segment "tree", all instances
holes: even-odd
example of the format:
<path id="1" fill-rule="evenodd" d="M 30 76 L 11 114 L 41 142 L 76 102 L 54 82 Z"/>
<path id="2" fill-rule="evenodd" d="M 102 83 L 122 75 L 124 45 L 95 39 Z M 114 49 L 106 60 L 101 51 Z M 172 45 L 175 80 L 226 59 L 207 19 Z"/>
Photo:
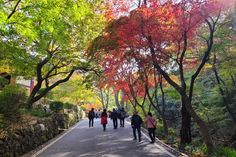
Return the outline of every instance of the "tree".
<path id="1" fill-rule="evenodd" d="M 218 86 L 219 92 L 223 100 L 224 104 L 234 123 L 235 125 L 236 123 L 235 109 L 233 106 L 235 105 L 234 100 L 236 87 L 235 84 L 235 63 L 234 61 L 236 56 L 235 55 L 234 39 L 236 36 L 236 31 L 232 28 L 234 28 L 233 23 L 234 19 L 233 18 L 234 14 L 231 10 L 228 15 L 226 19 L 223 21 L 224 25 L 220 28 L 216 34 L 216 37 L 215 37 L 218 42 L 214 45 L 213 49 L 213 53 L 210 61 L 209 62 L 212 66 L 212 70 L 214 74 L 216 82 Z"/>
<path id="2" fill-rule="evenodd" d="M 101 1 L 75 1 L 71 0 L 67 1 L 60 0 L 34 1 L 25 0 L 27 1 L 17 1 L 16 5 L 13 1 L 6 2 L 5 5 L 1 5 L 2 8 L 1 15 L 5 15 L 5 20 L 4 25 L 0 27 L 5 29 L 2 30 L 9 33 L 8 35 L 3 37 L 11 47 L 16 48 L 17 52 L 11 50 L 9 55 L 10 57 L 11 63 L 16 71 L 27 71 L 31 74 L 31 77 L 36 77 L 37 82 L 28 99 L 28 107 L 32 107 L 32 104 L 40 99 L 51 90 L 60 84 L 68 81 L 75 71 L 86 72 L 91 70 L 90 62 L 86 57 L 84 53 L 86 47 L 89 41 L 97 35 L 100 31 L 102 26 L 103 16 L 97 13 L 100 9 Z M 44 86 L 45 86 L 44 90 L 39 93 L 39 90 Z M 18 65 L 24 65 L 23 68 Z"/>
<path id="3" fill-rule="evenodd" d="M 138 8 L 131 11 L 129 15 L 120 18 L 111 22 L 103 36 L 99 39 L 103 39 L 108 43 L 101 42 L 100 47 L 105 46 L 100 53 L 104 53 L 104 51 L 109 51 L 108 55 L 104 57 L 105 61 L 110 60 L 113 64 L 107 64 L 103 65 L 108 69 L 115 63 L 124 65 L 123 59 L 124 60 L 128 61 L 135 66 L 137 63 L 134 58 L 146 61 L 152 61 L 155 70 L 162 75 L 169 84 L 174 87 L 181 97 L 182 103 L 182 110 L 183 122 L 181 133 L 181 140 L 182 144 L 191 142 L 190 126 L 191 118 L 192 117 L 199 127 L 201 134 L 209 152 L 212 152 L 214 148 L 212 140 L 209 133 L 208 126 L 195 111 L 191 103 L 193 95 L 195 82 L 198 76 L 207 62 L 214 43 L 214 36 L 220 17 L 220 11 L 223 10 L 220 6 L 225 6 L 218 1 L 180 1 L 176 2 L 169 1 L 161 3 L 161 4 L 155 1 L 146 1 Z M 193 73 L 189 82 L 186 79 L 185 74 L 188 68 L 186 67 L 191 64 L 193 65 Z M 171 72 L 176 72 L 179 77 L 180 83 L 176 82 L 171 76 Z M 112 71 L 120 72 L 120 68 Z M 143 64 L 144 68 L 148 64 Z M 196 34 L 201 34 L 200 37 Z"/>
<path id="4" fill-rule="evenodd" d="M 68 102 L 74 104 L 81 105 L 85 103 L 99 104 L 99 100 L 93 95 L 96 95 L 96 91 L 92 89 L 94 88 L 92 87 L 87 88 L 87 82 L 86 82 L 81 74 L 74 74 L 69 81 L 56 87 L 51 91 L 48 94 L 48 98 L 50 99 L 59 101 L 64 102 Z"/>
<path id="5" fill-rule="evenodd" d="M 99 89 L 97 90 L 99 90 L 98 97 L 99 101 L 101 102 L 103 110 L 104 109 L 108 109 L 109 105 L 110 101 L 109 103 L 110 95 L 110 89 L 108 88 L 109 89 L 103 88 L 104 89 L 101 88 Z"/>

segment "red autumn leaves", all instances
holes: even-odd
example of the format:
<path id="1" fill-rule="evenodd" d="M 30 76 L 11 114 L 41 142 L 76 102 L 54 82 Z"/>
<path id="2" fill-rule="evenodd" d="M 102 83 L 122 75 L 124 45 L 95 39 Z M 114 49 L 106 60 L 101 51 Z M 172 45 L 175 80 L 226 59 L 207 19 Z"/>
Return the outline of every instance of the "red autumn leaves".
<path id="1" fill-rule="evenodd" d="M 148 1 L 146 5 L 142 4 L 137 8 L 132 10 L 134 0 L 128 2 L 120 0 L 118 1 L 109 1 L 107 8 L 107 13 L 109 13 L 109 24 L 99 39 L 96 44 L 100 45 L 98 50 L 96 50 L 97 55 L 101 56 L 100 61 L 104 71 L 101 86 L 105 85 L 105 84 L 118 90 L 122 90 L 126 93 L 130 93 L 130 89 L 129 85 L 131 84 L 137 94 L 143 96 L 144 91 L 143 87 L 146 80 L 150 87 L 154 87 L 153 70 L 152 56 L 150 52 L 150 43 L 147 37 L 151 37 L 155 53 L 155 58 L 160 66 L 169 69 L 174 61 L 178 61 L 180 57 L 179 54 L 183 49 L 187 49 L 187 53 L 189 53 L 191 57 L 185 58 L 183 64 L 184 62 L 185 67 L 195 67 L 193 65 L 198 63 L 198 58 L 193 54 L 197 43 L 196 33 L 200 26 L 203 26 L 206 18 L 214 16 L 216 17 L 223 8 L 222 1 L 216 0 L 205 0 L 201 1 L 197 0 L 186 1 L 170 1 L 159 3 L 161 2 L 155 0 Z M 186 35 L 188 40 L 187 47 L 184 47 L 184 35 Z M 144 74 L 149 76 L 153 79 L 145 80 L 140 78 L 144 78 Z M 223 3 L 228 4 L 233 1 L 228 1 Z"/>

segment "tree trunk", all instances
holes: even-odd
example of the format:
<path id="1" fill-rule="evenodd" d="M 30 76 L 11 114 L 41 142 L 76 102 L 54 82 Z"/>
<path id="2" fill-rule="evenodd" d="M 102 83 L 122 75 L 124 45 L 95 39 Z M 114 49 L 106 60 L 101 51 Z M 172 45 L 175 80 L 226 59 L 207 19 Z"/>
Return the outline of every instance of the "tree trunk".
<path id="1" fill-rule="evenodd" d="M 201 133 L 203 140 L 207 147 L 209 153 L 212 153 L 213 152 L 215 148 L 214 147 L 213 142 L 209 133 L 209 129 L 207 125 L 196 113 L 192 107 L 190 102 L 191 102 L 187 95 L 184 93 L 183 92 L 182 97 L 183 101 L 185 102 L 185 106 L 189 114 L 192 115 L 193 120 L 196 122 L 199 127 L 199 129 Z"/>
<path id="2" fill-rule="evenodd" d="M 169 133 L 167 122 L 165 117 L 162 113 L 162 120 L 164 129 L 164 133 L 166 137 L 170 134 Z"/>
<path id="3" fill-rule="evenodd" d="M 121 107 L 119 101 L 119 91 L 114 91 L 115 101 L 117 108 L 120 108 Z"/>
<path id="4" fill-rule="evenodd" d="M 105 109 L 105 106 L 103 93 L 102 89 L 99 89 L 100 93 L 101 102 L 102 104 L 102 108 Z"/>
<path id="5" fill-rule="evenodd" d="M 191 135 L 191 117 L 188 111 L 187 110 L 185 104 L 186 106 L 186 103 L 182 97 L 182 107 L 181 111 L 182 115 L 182 120 L 180 134 L 181 139 L 180 144 L 182 145 L 186 144 L 191 143 L 192 140 Z"/>
<path id="6" fill-rule="evenodd" d="M 125 92 L 121 91 L 121 97 L 120 104 L 121 108 L 124 108 L 124 93 Z"/>
<path id="7" fill-rule="evenodd" d="M 161 115 L 163 124 L 164 130 L 165 135 L 168 136 L 168 129 L 167 122 L 165 116 L 165 94 L 163 88 L 162 80 L 162 76 L 158 76 L 160 77 L 159 81 L 160 79 L 160 84 L 159 82 L 161 91 L 162 103 L 162 114 Z"/>
<path id="8" fill-rule="evenodd" d="M 34 102 L 38 101 L 40 99 L 35 99 L 35 97 L 37 93 L 41 88 L 43 80 L 40 79 L 39 78 L 37 83 L 32 90 L 32 92 L 31 92 L 29 97 L 27 101 L 27 106 L 29 109 L 32 108 Z"/>
<path id="9" fill-rule="evenodd" d="M 108 89 L 106 95 L 106 111 L 108 109 L 109 103 L 110 93 L 110 89 Z"/>

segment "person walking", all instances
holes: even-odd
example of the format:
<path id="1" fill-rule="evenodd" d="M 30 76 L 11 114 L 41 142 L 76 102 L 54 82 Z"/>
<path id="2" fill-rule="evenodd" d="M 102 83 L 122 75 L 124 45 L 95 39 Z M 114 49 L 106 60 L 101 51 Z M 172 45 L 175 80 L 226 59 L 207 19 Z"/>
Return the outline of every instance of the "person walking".
<path id="1" fill-rule="evenodd" d="M 141 125 L 143 122 L 142 118 L 139 116 L 137 111 L 136 110 L 131 118 L 131 125 L 133 129 L 133 132 L 134 140 L 137 140 L 136 131 L 137 129 L 138 135 L 139 142 L 141 142 Z"/>
<path id="2" fill-rule="evenodd" d="M 103 126 L 103 131 L 107 130 L 106 129 L 107 121 L 107 116 L 106 109 L 104 109 L 101 115 L 101 123 Z"/>
<path id="3" fill-rule="evenodd" d="M 120 127 L 124 127 L 124 124 L 126 113 L 123 107 L 120 111 Z"/>
<path id="4" fill-rule="evenodd" d="M 151 112 L 148 112 L 148 114 L 146 118 L 145 117 L 145 122 L 147 126 L 149 135 L 151 140 L 150 144 L 151 143 L 154 143 L 155 141 L 155 134 L 156 124 L 157 122 L 155 118 L 153 117 Z"/>
<path id="5" fill-rule="evenodd" d="M 117 129 L 118 122 L 117 117 L 118 119 L 118 114 L 116 110 L 115 109 L 114 107 L 112 114 L 111 112 L 111 118 L 113 121 L 114 130 L 115 129 Z"/>
<path id="6" fill-rule="evenodd" d="M 94 109 L 93 107 L 89 112 L 88 114 L 89 122 L 89 127 L 93 127 L 94 119 L 95 116 Z"/>

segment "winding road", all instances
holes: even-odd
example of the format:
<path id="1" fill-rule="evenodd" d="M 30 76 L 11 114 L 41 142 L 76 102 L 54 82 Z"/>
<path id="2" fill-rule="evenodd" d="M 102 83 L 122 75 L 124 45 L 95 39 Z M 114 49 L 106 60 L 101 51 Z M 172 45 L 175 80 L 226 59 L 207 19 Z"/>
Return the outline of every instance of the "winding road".
<path id="1" fill-rule="evenodd" d="M 108 121 L 107 130 L 104 132 L 100 123 L 100 119 L 95 119 L 95 123 L 93 128 L 88 128 L 88 120 L 86 119 L 81 121 L 64 134 L 59 137 L 55 140 L 44 147 L 33 155 L 33 157 L 155 157 L 175 157 L 174 155 L 167 151 L 162 147 L 157 144 L 150 144 L 147 136 L 142 133 L 142 141 L 143 142 L 139 143 L 133 140 L 132 131 L 130 124 L 126 122 L 125 127 L 123 128 L 113 129 L 112 121 Z"/>

